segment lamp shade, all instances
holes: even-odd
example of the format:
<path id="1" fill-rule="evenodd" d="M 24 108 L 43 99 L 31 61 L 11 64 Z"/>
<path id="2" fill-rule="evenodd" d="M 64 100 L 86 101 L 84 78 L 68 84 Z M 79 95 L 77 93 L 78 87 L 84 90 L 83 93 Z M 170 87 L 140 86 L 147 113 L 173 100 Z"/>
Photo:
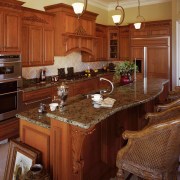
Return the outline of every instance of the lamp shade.
<path id="1" fill-rule="evenodd" d="M 140 29 L 141 27 L 141 22 L 137 22 L 139 23 L 134 23 L 135 30 L 136 29 Z"/>
<path id="2" fill-rule="evenodd" d="M 77 2 L 72 4 L 74 12 L 76 13 L 74 14 L 81 14 L 83 11 L 84 7 L 84 3 Z"/>
<path id="3" fill-rule="evenodd" d="M 113 15 L 112 17 L 113 21 L 115 24 L 119 24 L 121 19 L 121 15 Z"/>

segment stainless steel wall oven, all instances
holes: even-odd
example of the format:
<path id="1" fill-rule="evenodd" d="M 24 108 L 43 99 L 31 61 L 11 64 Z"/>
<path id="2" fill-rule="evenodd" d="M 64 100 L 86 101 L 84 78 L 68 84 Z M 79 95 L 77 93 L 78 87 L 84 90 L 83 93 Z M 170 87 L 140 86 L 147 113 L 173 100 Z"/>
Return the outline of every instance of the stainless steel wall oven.
<path id="1" fill-rule="evenodd" d="M 18 113 L 20 109 L 22 101 L 22 94 L 21 90 L 22 84 L 22 73 L 21 60 L 20 55 L 0 55 L 0 121 L 8 119 L 14 117 L 16 113 Z"/>

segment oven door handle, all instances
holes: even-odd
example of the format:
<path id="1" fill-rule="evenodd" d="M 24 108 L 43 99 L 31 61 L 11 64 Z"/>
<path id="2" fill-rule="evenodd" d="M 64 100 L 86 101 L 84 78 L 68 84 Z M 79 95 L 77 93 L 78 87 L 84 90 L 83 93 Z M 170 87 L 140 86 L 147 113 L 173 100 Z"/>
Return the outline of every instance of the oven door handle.
<path id="1" fill-rule="evenodd" d="M 23 90 L 19 90 L 17 91 L 13 91 L 6 93 L 0 94 L 0 96 L 6 95 L 10 94 L 17 93 L 21 92 Z"/>
<path id="2" fill-rule="evenodd" d="M 47 98 L 36 100 L 37 101 L 26 102 L 25 105 L 28 105 L 39 102 L 50 99 L 52 99 L 52 97 L 47 97 Z"/>
<path id="3" fill-rule="evenodd" d="M 3 61 L 5 62 L 1 62 L 0 64 L 8 64 L 17 63 L 21 63 L 21 61 Z"/>

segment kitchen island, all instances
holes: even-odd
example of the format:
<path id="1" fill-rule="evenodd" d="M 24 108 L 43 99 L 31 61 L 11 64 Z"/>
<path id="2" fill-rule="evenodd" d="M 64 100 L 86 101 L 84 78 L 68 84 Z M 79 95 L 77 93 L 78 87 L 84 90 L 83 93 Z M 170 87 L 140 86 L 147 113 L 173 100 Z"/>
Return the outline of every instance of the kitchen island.
<path id="1" fill-rule="evenodd" d="M 112 108 L 94 108 L 91 99 L 88 99 L 82 96 L 78 96 L 69 101 L 65 107 L 64 111 L 57 110 L 52 112 L 48 111 L 44 114 L 38 114 L 38 107 L 21 113 L 16 116 L 20 118 L 20 139 L 25 143 L 38 149 L 42 152 L 42 161 L 44 166 L 50 173 L 53 179 L 63 180 L 80 179 L 108 179 L 115 176 L 116 170 L 115 162 L 117 151 L 126 143 L 121 136 L 124 130 L 138 130 L 144 127 L 147 123 L 144 119 L 145 113 L 154 111 L 154 106 L 164 99 L 168 92 L 168 80 L 162 79 L 148 79 L 146 83 L 142 80 L 123 86 L 116 84 L 113 93 L 107 96 L 117 100 Z"/>

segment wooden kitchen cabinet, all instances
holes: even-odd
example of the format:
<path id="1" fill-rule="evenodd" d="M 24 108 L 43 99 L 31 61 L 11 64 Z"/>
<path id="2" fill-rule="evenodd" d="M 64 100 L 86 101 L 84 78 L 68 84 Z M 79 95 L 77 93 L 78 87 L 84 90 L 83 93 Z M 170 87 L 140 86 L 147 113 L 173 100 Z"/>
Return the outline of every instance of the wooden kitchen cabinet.
<path id="1" fill-rule="evenodd" d="M 107 32 L 107 26 L 102 25 L 98 24 L 96 24 L 96 33 L 95 48 L 95 60 L 98 61 L 104 61 L 108 59 L 108 47 Z"/>
<path id="2" fill-rule="evenodd" d="M 80 94 L 86 94 L 93 91 L 98 89 L 98 85 L 99 79 L 97 78 L 93 78 L 91 79 L 87 79 L 83 81 L 77 82 L 74 84 L 74 96 Z"/>
<path id="3" fill-rule="evenodd" d="M 130 29 L 131 34 L 131 38 L 138 38 L 153 37 L 170 36 L 172 31 L 171 28 L 171 20 L 161 20 L 163 21 L 158 21 L 146 22 L 144 27 L 142 29 L 138 30 L 135 29 L 133 24 L 131 24 Z"/>
<path id="4" fill-rule="evenodd" d="M 142 47 L 131 47 L 131 58 L 133 59 L 137 58 L 135 59 L 144 59 L 144 48 Z"/>
<path id="5" fill-rule="evenodd" d="M 42 154 L 46 154 L 45 156 L 43 155 L 42 156 L 43 165 L 47 172 L 48 171 L 49 173 L 50 169 L 50 130 L 51 129 L 38 126 L 38 131 L 36 125 L 26 121 L 20 121 L 20 138 L 22 142 L 31 146 L 32 147 L 34 147 L 42 153 Z M 35 139 L 36 139 L 36 141 L 32 140 Z"/>
<path id="6" fill-rule="evenodd" d="M 24 3 L 20 2 L 14 2 L 7 0 L 5 4 L 4 1 L 0 0 L 0 6 L 1 4 L 0 13 L 0 51 L 3 52 L 9 52 L 20 53 L 21 49 L 21 5 Z"/>
<path id="7" fill-rule="evenodd" d="M 122 61 L 131 59 L 130 58 L 130 33 L 129 26 L 120 26 L 119 31 L 119 59 Z"/>
<path id="8" fill-rule="evenodd" d="M 108 55 L 109 60 L 119 60 L 119 28 L 115 27 L 109 27 L 108 30 L 108 41 L 109 53 L 109 57 Z"/>
<path id="9" fill-rule="evenodd" d="M 22 39 L 22 45 L 23 43 L 22 52 L 22 63 L 24 67 L 27 66 L 35 66 L 52 65 L 54 62 L 54 35 L 53 20 L 54 16 L 52 15 L 48 15 L 41 12 L 36 13 L 38 12 L 24 10 L 23 14 Z"/>
<path id="10" fill-rule="evenodd" d="M 19 119 L 15 117 L 8 119 L 4 121 L 1 121 L 0 124 L 0 141 L 7 139 L 15 138 L 19 137 Z"/>
<path id="11" fill-rule="evenodd" d="M 67 5 L 62 3 L 54 5 L 44 7 L 46 11 L 49 12 L 56 14 L 55 19 L 55 55 L 58 56 L 64 56 L 72 52 L 76 51 L 80 51 L 85 52 L 92 55 L 94 51 L 94 47 L 95 29 L 95 22 L 97 14 L 90 12 L 86 11 L 80 19 L 79 20 L 75 14 L 74 14 L 72 6 Z"/>
<path id="12" fill-rule="evenodd" d="M 27 91 L 23 92 L 23 103 L 22 110 L 30 109 L 31 108 L 38 107 L 40 103 L 50 103 L 52 100 L 52 88 L 50 87 L 48 88 L 44 88 L 32 91 Z"/>

